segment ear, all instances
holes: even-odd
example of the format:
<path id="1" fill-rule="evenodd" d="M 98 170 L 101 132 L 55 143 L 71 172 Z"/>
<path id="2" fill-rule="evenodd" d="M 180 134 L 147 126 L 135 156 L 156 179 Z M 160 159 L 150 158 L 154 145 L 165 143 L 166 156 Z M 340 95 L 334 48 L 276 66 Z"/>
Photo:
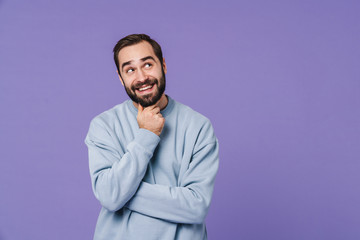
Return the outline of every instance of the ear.
<path id="1" fill-rule="evenodd" d="M 166 65 L 165 58 L 163 58 L 163 63 L 162 63 L 165 75 L 167 73 L 167 69 Z"/>
<path id="2" fill-rule="evenodd" d="M 122 85 L 124 86 L 124 84 L 123 80 L 120 75 L 118 71 L 117 72 L 117 73 Z"/>

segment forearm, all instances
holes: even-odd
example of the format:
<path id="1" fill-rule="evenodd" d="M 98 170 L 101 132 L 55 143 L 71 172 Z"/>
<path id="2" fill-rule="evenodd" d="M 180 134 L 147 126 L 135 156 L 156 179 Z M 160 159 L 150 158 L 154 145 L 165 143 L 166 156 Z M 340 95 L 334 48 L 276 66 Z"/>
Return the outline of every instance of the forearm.
<path id="1" fill-rule="evenodd" d="M 96 197 L 104 207 L 111 211 L 116 211 L 122 208 L 127 201 L 133 196 L 137 189 L 146 172 L 147 166 L 159 141 L 159 137 L 147 130 L 139 129 L 135 136 L 134 140 L 128 144 L 125 153 L 121 156 L 113 150 L 105 149 L 103 145 L 98 143 L 90 138 L 87 138 L 86 142 L 89 148 L 89 156 L 90 172 L 93 190 Z"/>
<path id="2" fill-rule="evenodd" d="M 131 210 L 153 217 L 159 218 L 167 221 L 188 224 L 198 224 L 203 223 L 207 213 L 211 197 L 202 195 L 190 188 L 184 187 L 172 187 L 142 182 L 135 196 L 124 206 Z"/>
<path id="3" fill-rule="evenodd" d="M 151 184 L 146 182 L 142 182 L 134 196 L 125 206 L 131 210 L 153 217 L 158 218 L 177 223 L 192 224 L 196 224 L 203 223 L 208 211 L 211 200 L 213 190 L 214 182 L 218 167 L 218 147 L 217 142 L 204 147 L 202 152 L 195 156 L 178 188 L 156 184 Z"/>

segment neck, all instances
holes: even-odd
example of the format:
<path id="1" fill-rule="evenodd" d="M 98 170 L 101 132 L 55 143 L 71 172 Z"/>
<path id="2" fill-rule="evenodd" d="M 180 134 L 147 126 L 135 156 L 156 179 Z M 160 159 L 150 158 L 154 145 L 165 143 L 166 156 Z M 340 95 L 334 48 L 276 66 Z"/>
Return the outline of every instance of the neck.
<path id="1" fill-rule="evenodd" d="M 166 95 L 164 94 L 163 94 L 160 99 L 155 105 L 159 107 L 161 109 L 159 110 L 163 110 L 166 107 L 168 103 L 168 99 Z M 138 103 L 133 102 L 133 104 L 137 109 L 138 107 Z"/>

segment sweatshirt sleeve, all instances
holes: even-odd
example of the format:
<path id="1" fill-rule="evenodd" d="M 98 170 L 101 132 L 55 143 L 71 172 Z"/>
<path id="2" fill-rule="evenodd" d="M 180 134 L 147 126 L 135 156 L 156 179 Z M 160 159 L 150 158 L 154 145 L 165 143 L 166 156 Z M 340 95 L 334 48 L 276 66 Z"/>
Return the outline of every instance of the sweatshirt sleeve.
<path id="1" fill-rule="evenodd" d="M 215 138 L 215 141 L 205 144 L 194 154 L 187 170 L 184 175 L 180 187 L 174 187 L 156 184 L 152 184 L 145 182 L 141 182 L 139 188 L 133 198 L 124 206 L 131 210 L 153 217 L 176 223 L 193 224 L 198 224 L 203 223 L 207 214 L 211 199 L 213 190 L 215 177 L 218 169 L 218 142 Z"/>
<path id="2" fill-rule="evenodd" d="M 91 176 L 92 186 L 96 198 L 100 201 L 101 205 L 110 211 L 116 211 L 122 208 L 129 199 L 134 195 L 146 172 L 147 166 L 160 139 L 156 134 L 144 129 L 140 129 L 136 132 L 133 140 L 127 145 L 124 154 L 118 151 L 115 143 L 116 139 L 110 129 L 101 121 L 94 119 L 90 125 L 89 131 L 86 137 L 85 142 L 88 147 L 90 175 Z"/>

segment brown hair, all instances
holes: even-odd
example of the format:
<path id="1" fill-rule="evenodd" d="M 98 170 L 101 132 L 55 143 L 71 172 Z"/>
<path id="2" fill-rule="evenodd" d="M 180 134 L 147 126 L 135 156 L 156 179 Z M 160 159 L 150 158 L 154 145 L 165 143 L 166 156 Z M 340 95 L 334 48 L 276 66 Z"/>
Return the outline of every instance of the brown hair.
<path id="1" fill-rule="evenodd" d="M 160 46 L 155 40 L 151 39 L 148 35 L 144 34 L 131 34 L 119 40 L 113 49 L 114 56 L 114 60 L 119 74 L 120 74 L 118 55 L 121 49 L 128 46 L 134 45 L 143 41 L 147 42 L 151 45 L 153 49 L 155 54 L 159 60 L 161 65 L 163 62 L 163 58 L 162 51 Z"/>

